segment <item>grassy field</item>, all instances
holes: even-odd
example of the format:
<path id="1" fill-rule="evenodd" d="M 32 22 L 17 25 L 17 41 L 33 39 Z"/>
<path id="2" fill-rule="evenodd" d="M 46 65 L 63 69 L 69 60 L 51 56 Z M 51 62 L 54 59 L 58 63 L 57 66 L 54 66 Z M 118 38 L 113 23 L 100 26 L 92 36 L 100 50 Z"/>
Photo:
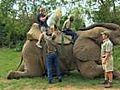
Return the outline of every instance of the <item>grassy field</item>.
<path id="1" fill-rule="evenodd" d="M 69 76 L 65 76 L 63 77 L 63 81 L 62 83 L 58 83 L 57 80 L 58 79 L 54 79 L 56 80 L 56 83 L 51 85 L 48 84 L 46 76 L 44 79 L 38 77 L 34 78 L 26 78 L 17 80 L 13 79 L 15 80 L 8 80 L 6 79 L 7 73 L 11 70 L 15 70 L 20 61 L 20 57 L 21 53 L 20 52 L 16 52 L 14 49 L 0 48 L 0 90 L 47 90 L 45 89 L 50 90 L 80 90 L 78 89 L 87 90 L 102 90 L 104 89 L 103 86 L 100 85 L 100 83 L 103 79 L 104 78 L 88 79 L 84 78 L 77 72 L 76 71 L 72 72 L 71 73 Z M 120 51 L 120 47 L 115 47 L 114 54 L 115 69 L 120 70 L 120 55 L 119 57 Z M 120 80 L 114 80 L 114 87 L 111 89 L 109 90 L 120 90 Z"/>

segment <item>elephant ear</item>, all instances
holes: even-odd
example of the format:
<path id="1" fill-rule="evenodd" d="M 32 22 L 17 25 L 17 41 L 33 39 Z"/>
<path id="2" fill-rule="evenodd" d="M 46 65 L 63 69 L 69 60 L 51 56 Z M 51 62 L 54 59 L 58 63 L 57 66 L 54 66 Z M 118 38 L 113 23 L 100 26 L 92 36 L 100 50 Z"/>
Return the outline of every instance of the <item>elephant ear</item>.
<path id="1" fill-rule="evenodd" d="M 86 38 L 78 38 L 75 43 L 73 49 L 73 55 L 78 59 L 81 61 L 86 61 L 91 60 L 98 61 L 99 63 L 100 57 L 100 46 L 97 45 L 93 40 Z"/>
<path id="2" fill-rule="evenodd" d="M 31 26 L 31 27 L 27 34 L 27 39 L 30 40 L 38 40 L 39 38 L 40 33 L 41 34 L 39 27 L 39 24 L 35 23 Z"/>

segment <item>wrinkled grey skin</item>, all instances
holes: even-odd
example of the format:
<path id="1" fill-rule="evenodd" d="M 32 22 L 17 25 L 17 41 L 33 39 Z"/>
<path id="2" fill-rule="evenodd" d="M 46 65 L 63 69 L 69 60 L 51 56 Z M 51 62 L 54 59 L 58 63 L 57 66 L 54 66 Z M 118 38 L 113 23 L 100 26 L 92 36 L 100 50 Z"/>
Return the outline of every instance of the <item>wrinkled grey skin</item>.
<path id="1" fill-rule="evenodd" d="M 103 70 L 101 65 L 100 54 L 100 48 L 102 41 L 101 36 L 101 32 L 105 31 L 109 31 L 110 33 L 110 39 L 114 44 L 115 45 L 120 45 L 120 29 L 119 25 L 114 24 L 110 23 L 102 23 L 100 24 L 94 24 L 84 29 L 81 29 L 84 31 L 80 31 L 78 32 L 79 38 L 77 39 L 73 48 L 73 56 L 74 56 L 78 59 L 76 59 L 78 70 L 80 71 L 81 75 L 89 78 L 93 78 L 102 74 L 103 74 Z M 114 74 L 118 79 L 120 76 L 119 72 L 116 72 L 115 70 Z"/>
<path id="2" fill-rule="evenodd" d="M 40 33 L 39 29 L 38 24 L 33 24 L 30 30 L 27 35 L 27 39 L 28 38 L 25 43 L 22 50 L 22 58 L 24 62 L 23 63 L 17 71 L 13 71 L 9 72 L 7 78 L 10 79 L 25 77 L 41 77 L 46 73 L 45 64 L 45 56 L 46 54 L 44 52 L 44 46 L 45 42 L 43 40 L 43 48 L 41 49 L 36 46 L 37 41 L 39 37 Z M 61 37 L 59 36 L 57 36 L 55 40 L 58 43 L 57 46 L 59 57 L 60 58 L 59 61 L 61 69 L 62 74 L 66 74 L 70 71 L 75 69 L 75 64 L 73 54 L 73 53 L 72 49 L 73 45 L 69 43 L 71 42 L 69 40 L 65 40 L 64 45 L 64 46 L 60 44 L 61 40 L 60 41 Z"/>
<path id="3" fill-rule="evenodd" d="M 100 54 L 100 47 L 102 40 L 101 42 L 101 37 L 100 33 L 103 31 L 108 30 L 110 33 L 110 38 L 114 45 L 120 45 L 120 29 L 119 25 L 114 24 L 110 23 L 104 23 L 100 24 L 95 24 L 81 30 L 86 30 L 84 31 L 79 31 L 77 32 L 78 36 L 78 38 L 75 43 L 74 45 L 70 44 L 63 45 L 63 46 L 59 44 L 58 46 L 60 61 L 59 60 L 60 64 L 62 73 L 68 73 L 68 72 L 76 69 L 79 70 L 80 74 L 85 77 L 89 78 L 93 78 L 95 77 L 103 74 L 103 70 L 101 65 Z M 27 40 L 24 45 L 22 52 L 23 61 L 24 61 L 22 65 L 25 66 L 18 69 L 20 70 L 9 72 L 9 73 L 7 77 L 9 79 L 25 77 L 31 77 L 42 76 L 45 72 L 45 58 L 43 54 L 43 50 L 36 47 L 36 43 L 38 38 L 38 32 L 36 28 L 37 25 L 35 25 L 34 29 L 36 29 L 34 33 L 33 38 L 34 39 Z M 118 78 L 120 78 L 120 76 L 119 72 L 114 72 L 114 75 Z"/>

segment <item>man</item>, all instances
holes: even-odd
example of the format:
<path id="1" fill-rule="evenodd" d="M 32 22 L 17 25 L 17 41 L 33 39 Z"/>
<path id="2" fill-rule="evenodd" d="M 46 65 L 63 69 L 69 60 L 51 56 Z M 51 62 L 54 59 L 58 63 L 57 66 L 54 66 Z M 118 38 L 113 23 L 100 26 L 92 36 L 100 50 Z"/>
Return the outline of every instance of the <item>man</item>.
<path id="1" fill-rule="evenodd" d="M 101 33 L 102 35 L 103 42 L 101 46 L 101 55 L 102 65 L 103 67 L 105 80 L 103 84 L 105 84 L 105 88 L 107 88 L 112 87 L 113 73 L 113 54 L 112 56 L 113 52 L 112 49 L 113 51 L 113 44 L 110 40 L 109 37 L 110 35 L 108 31 L 105 31 Z"/>
<path id="2" fill-rule="evenodd" d="M 52 67 L 53 65 L 55 69 L 57 74 L 58 80 L 60 82 L 62 82 L 62 78 L 59 65 L 59 60 L 57 50 L 57 43 L 54 42 L 54 40 L 56 37 L 58 32 L 56 31 L 56 27 L 55 29 L 53 25 L 53 28 L 49 29 L 51 30 L 45 34 L 44 33 L 44 38 L 46 42 L 45 49 L 47 50 L 45 50 L 47 54 L 46 57 L 46 65 L 48 77 L 48 83 L 51 84 L 53 83 L 53 75 L 52 77 L 53 73 L 52 71 Z"/>
<path id="3" fill-rule="evenodd" d="M 72 42 L 74 43 L 77 38 L 77 34 L 76 33 L 72 31 L 71 26 L 72 22 L 74 21 L 74 17 L 73 16 L 69 16 L 68 18 L 64 23 L 62 28 L 63 34 L 64 32 L 67 36 L 68 35 L 72 36 Z"/>

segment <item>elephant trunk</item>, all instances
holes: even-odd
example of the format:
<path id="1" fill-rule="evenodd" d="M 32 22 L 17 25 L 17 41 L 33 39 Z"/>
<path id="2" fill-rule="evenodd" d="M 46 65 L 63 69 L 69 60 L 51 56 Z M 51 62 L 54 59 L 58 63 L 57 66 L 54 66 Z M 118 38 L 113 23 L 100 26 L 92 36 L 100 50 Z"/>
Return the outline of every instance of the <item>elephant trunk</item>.
<path id="1" fill-rule="evenodd" d="M 89 26 L 88 27 L 79 29 L 80 30 L 87 30 L 91 29 L 95 27 L 104 27 L 108 29 L 114 30 L 118 30 L 119 29 L 120 31 L 120 26 L 116 24 L 112 23 L 96 23 L 98 24 L 94 24 Z"/>

